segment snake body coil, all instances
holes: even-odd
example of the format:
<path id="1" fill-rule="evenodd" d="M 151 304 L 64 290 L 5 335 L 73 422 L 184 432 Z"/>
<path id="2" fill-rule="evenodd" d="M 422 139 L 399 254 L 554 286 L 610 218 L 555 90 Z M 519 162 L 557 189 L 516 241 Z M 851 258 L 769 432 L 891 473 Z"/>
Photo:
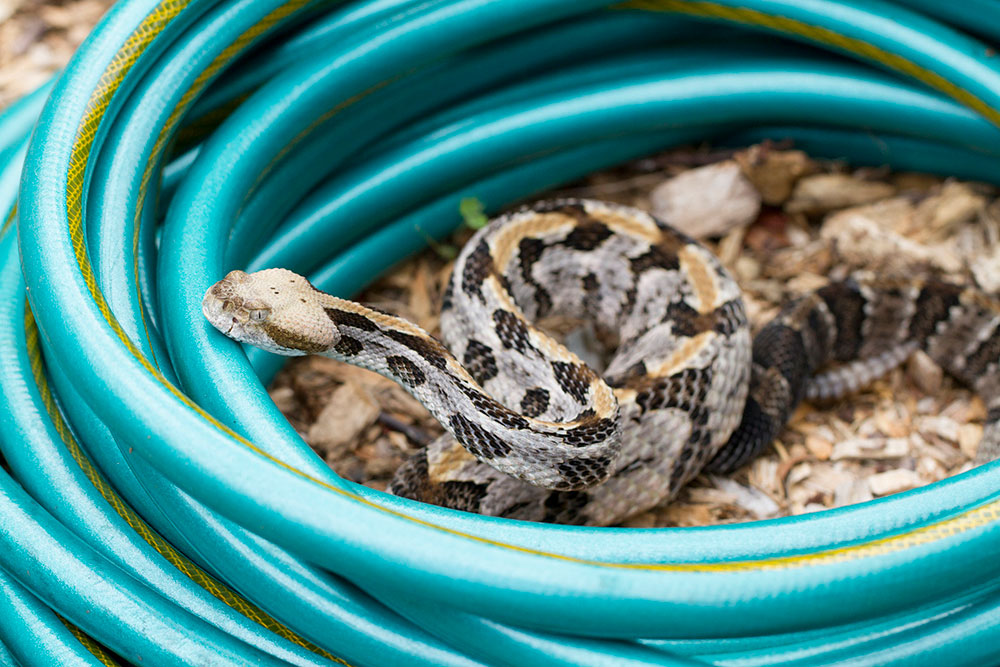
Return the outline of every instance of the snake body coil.
<path id="1" fill-rule="evenodd" d="M 746 462 L 772 440 L 804 396 L 836 397 L 899 362 L 919 345 L 949 372 L 981 393 L 991 408 L 979 458 L 995 458 L 1000 444 L 999 309 L 993 301 L 973 290 L 938 282 L 891 284 L 854 280 L 832 284 L 790 303 L 752 342 L 738 287 L 709 250 L 638 209 L 587 200 L 553 200 L 493 220 L 470 240 L 458 259 L 445 296 L 441 324 L 445 345 L 409 322 L 315 290 L 307 280 L 283 269 L 231 273 L 207 291 L 202 308 L 213 325 L 233 338 L 285 355 L 320 354 L 373 370 L 399 382 L 429 409 L 449 432 L 403 465 L 390 486 L 392 493 L 469 511 L 521 519 L 607 526 L 663 501 L 705 467 L 725 472 Z M 590 322 L 600 340 L 617 349 L 601 376 L 532 323 L 555 316 Z M 859 360 L 840 371 L 813 377 L 826 363 Z"/>

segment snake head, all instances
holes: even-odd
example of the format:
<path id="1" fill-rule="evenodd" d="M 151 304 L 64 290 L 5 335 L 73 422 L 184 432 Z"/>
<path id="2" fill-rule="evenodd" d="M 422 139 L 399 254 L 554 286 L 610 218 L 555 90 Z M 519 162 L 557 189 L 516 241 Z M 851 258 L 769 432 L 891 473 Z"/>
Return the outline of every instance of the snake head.
<path id="1" fill-rule="evenodd" d="M 328 297 L 314 288 L 306 278 L 285 269 L 268 269 L 252 273 L 234 270 L 206 291 L 202 304 L 203 313 L 210 323 L 221 332 L 236 341 L 253 345 L 278 354 L 294 356 L 323 352 L 338 342 L 340 335 L 323 308 L 323 297 Z"/>

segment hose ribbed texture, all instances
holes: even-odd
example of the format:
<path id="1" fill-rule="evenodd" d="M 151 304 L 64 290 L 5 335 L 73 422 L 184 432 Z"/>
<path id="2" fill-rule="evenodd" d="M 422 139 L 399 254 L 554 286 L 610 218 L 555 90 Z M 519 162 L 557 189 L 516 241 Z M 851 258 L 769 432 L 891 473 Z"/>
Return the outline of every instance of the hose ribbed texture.
<path id="1" fill-rule="evenodd" d="M 906 494 L 819 514 L 707 529 L 585 529 L 488 519 L 394 498 L 338 478 L 287 423 L 263 389 L 281 361 L 221 338 L 201 317 L 204 290 L 230 269 L 279 265 L 309 275 L 320 288 L 346 297 L 460 223 L 459 200 L 475 195 L 490 212 L 593 171 L 681 143 L 754 141 L 762 136 L 792 137 L 816 155 L 1000 182 L 1000 71 L 989 41 L 1000 39 L 1000 2 L 938 3 L 920 0 L 532 0 L 124 0 L 114 6 L 56 81 L 0 113 L 0 395 L 0 664 L 41 665 L 514 665 L 987 665 L 1000 663 L 1000 470 L 995 463 Z"/>

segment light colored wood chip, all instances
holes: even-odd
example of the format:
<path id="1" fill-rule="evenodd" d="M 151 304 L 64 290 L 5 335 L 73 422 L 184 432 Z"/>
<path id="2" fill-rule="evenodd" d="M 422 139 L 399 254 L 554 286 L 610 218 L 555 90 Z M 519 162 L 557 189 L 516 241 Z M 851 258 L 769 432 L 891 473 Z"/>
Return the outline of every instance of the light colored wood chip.
<path id="1" fill-rule="evenodd" d="M 1000 246 L 995 246 L 982 253 L 977 253 L 970 261 L 970 270 L 977 284 L 985 291 L 992 294 L 1000 293 Z"/>
<path id="2" fill-rule="evenodd" d="M 960 434 L 960 424 L 949 417 L 941 415 L 920 417 L 915 420 L 915 427 L 923 436 L 933 435 L 952 443 L 958 443 Z"/>
<path id="3" fill-rule="evenodd" d="M 941 480 L 948 476 L 948 470 L 937 460 L 928 456 L 917 459 L 916 471 L 922 481 L 922 485 Z"/>
<path id="4" fill-rule="evenodd" d="M 895 403 L 889 403 L 888 405 L 880 406 L 874 416 L 872 422 L 877 428 L 878 432 L 885 436 L 893 438 L 905 438 L 910 432 L 912 428 L 909 418 Z"/>
<path id="5" fill-rule="evenodd" d="M 834 491 L 833 506 L 838 507 L 855 504 L 868 501 L 873 499 L 873 495 L 866 480 L 855 478 L 846 480 L 836 486 Z"/>
<path id="6" fill-rule="evenodd" d="M 971 423 L 961 425 L 958 435 L 958 441 L 959 447 L 963 455 L 970 459 L 975 459 L 979 444 L 982 438 L 983 432 L 983 426 Z"/>
<path id="7" fill-rule="evenodd" d="M 921 486 L 923 482 L 916 472 L 906 469 L 895 469 L 872 475 L 868 480 L 870 491 L 875 496 L 883 496 L 892 494 Z"/>
<path id="8" fill-rule="evenodd" d="M 630 518 L 622 524 L 624 527 L 639 528 L 651 528 L 657 526 L 657 515 L 653 512 L 646 512 L 634 516 Z"/>
<path id="9" fill-rule="evenodd" d="M 797 181 L 790 198 L 785 207 L 788 211 L 810 214 L 818 214 L 842 208 L 864 204 L 887 198 L 895 194 L 896 188 L 890 184 L 878 181 L 865 181 L 846 174 L 818 174 L 804 177 Z"/>
<path id="10" fill-rule="evenodd" d="M 415 323 L 428 331 L 432 331 L 438 327 L 438 313 L 434 308 L 432 294 L 434 280 L 431 274 L 431 268 L 427 261 L 418 261 L 415 269 L 412 273 L 412 280 L 408 287 L 409 298 L 408 302 L 409 314 Z"/>
<path id="11" fill-rule="evenodd" d="M 657 525 L 666 526 L 687 527 L 709 525 L 716 523 L 716 516 L 713 512 L 713 508 L 704 504 L 691 504 L 678 502 L 667 506 L 659 512 Z"/>
<path id="12" fill-rule="evenodd" d="M 923 240 L 943 239 L 959 225 L 973 220 L 986 206 L 986 198 L 974 191 L 970 184 L 951 181 L 943 184 L 938 193 L 924 200 L 918 205 L 912 221 L 914 237 Z"/>
<path id="13" fill-rule="evenodd" d="M 829 439 L 814 434 L 806 437 L 805 445 L 811 454 L 820 461 L 825 461 L 830 459 L 833 451 L 834 445 Z"/>
<path id="14" fill-rule="evenodd" d="M 926 246 L 891 230 L 880 227 L 869 217 L 864 214 L 849 210 L 830 215 L 824 222 L 820 232 L 821 237 L 831 243 L 839 257 L 850 266 L 879 274 L 884 277 L 908 278 L 932 270 L 947 272 L 961 271 L 962 263 L 951 246 L 944 245 Z"/>
<path id="15" fill-rule="evenodd" d="M 830 459 L 836 461 L 847 459 L 893 459 L 905 456 L 910 452 L 911 444 L 907 438 L 853 438 L 835 443 Z"/>
<path id="16" fill-rule="evenodd" d="M 723 264 L 729 268 L 733 268 L 736 263 L 742 258 L 742 251 L 743 243 L 746 233 L 746 227 L 740 226 L 731 230 L 720 240 L 716 253 Z"/>
<path id="17" fill-rule="evenodd" d="M 821 503 L 811 502 L 806 504 L 800 508 L 794 513 L 799 514 L 805 514 L 817 512 L 822 511 L 828 509 L 827 506 Z"/>
<path id="18" fill-rule="evenodd" d="M 780 508 L 777 503 L 766 494 L 758 489 L 740 484 L 731 478 L 713 476 L 709 477 L 715 485 L 726 493 L 733 499 L 733 503 L 759 519 L 768 518 L 776 515 Z"/>
<path id="19" fill-rule="evenodd" d="M 813 471 L 811 464 L 807 462 L 802 462 L 792 468 L 786 478 L 786 484 L 791 485 L 798 484 L 811 475 Z"/>

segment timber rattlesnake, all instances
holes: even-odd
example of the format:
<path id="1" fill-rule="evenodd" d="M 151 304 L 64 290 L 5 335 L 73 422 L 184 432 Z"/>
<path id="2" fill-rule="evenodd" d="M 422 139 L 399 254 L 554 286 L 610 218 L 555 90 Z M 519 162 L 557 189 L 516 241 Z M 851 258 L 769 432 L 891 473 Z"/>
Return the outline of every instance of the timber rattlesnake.
<path id="1" fill-rule="evenodd" d="M 545 201 L 492 221 L 471 239 L 459 256 L 445 296 L 440 328 L 447 346 L 405 320 L 318 291 L 305 279 L 284 269 L 231 273 L 207 290 L 202 309 L 213 326 L 232 338 L 284 355 L 321 354 L 379 372 L 406 387 L 449 432 L 403 464 L 389 488 L 396 494 L 482 514 L 577 524 L 609 525 L 664 501 L 705 467 L 724 473 L 750 460 L 776 436 L 805 395 L 829 398 L 844 394 L 901 362 L 914 348 L 921 347 L 945 370 L 980 393 L 990 410 L 978 457 L 984 461 L 1000 455 L 1000 305 L 978 291 L 941 282 L 890 283 L 860 279 L 833 283 L 789 303 L 752 341 L 738 286 L 708 249 L 635 208 L 587 200 Z M 591 322 L 599 339 L 618 348 L 601 376 L 531 323 L 555 315 Z M 848 362 L 839 369 L 817 376 L 818 369 L 831 362 Z"/>

